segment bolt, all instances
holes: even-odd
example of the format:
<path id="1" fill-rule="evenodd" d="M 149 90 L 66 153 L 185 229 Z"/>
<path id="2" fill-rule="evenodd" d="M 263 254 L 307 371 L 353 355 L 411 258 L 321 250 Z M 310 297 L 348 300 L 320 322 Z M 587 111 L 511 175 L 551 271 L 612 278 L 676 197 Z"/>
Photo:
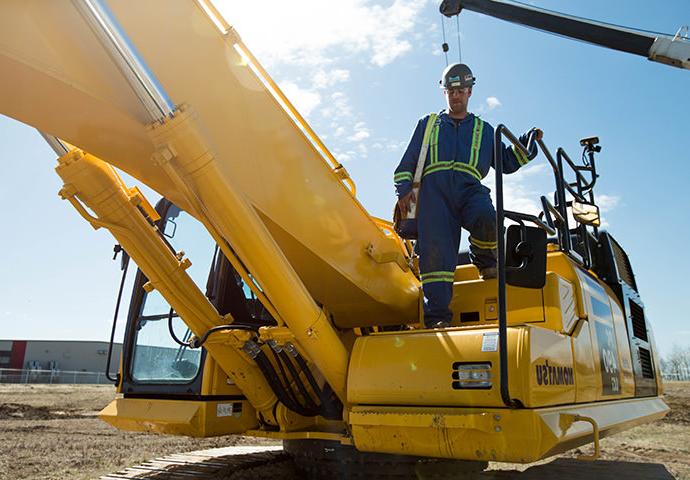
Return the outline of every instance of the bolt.
<path id="1" fill-rule="evenodd" d="M 501 415 L 497 414 L 495 415 L 494 416 L 494 420 L 496 421 L 500 421 L 501 419 Z"/>
<path id="2" fill-rule="evenodd" d="M 501 432 L 501 430 L 502 430 L 500 426 L 496 426 L 495 429 L 495 431 L 498 432 L 496 433 Z"/>

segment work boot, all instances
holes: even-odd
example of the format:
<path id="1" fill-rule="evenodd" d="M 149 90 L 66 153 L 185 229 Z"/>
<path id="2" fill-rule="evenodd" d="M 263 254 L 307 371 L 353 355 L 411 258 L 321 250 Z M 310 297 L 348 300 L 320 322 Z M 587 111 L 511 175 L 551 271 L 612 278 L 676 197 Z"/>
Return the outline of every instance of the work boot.
<path id="1" fill-rule="evenodd" d="M 484 280 L 493 279 L 497 277 L 497 271 L 496 267 L 487 267 L 483 268 L 479 268 L 479 275 L 482 280 Z"/>

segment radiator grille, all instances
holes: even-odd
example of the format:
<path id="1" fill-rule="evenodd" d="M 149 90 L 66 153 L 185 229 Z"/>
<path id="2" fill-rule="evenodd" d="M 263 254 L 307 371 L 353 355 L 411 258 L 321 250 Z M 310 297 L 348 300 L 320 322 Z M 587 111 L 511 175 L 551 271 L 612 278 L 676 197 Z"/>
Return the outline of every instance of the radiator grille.
<path id="1" fill-rule="evenodd" d="M 627 255 L 616 241 L 610 236 L 612 250 L 615 258 L 615 262 L 621 279 L 634 290 L 638 292 L 631 264 Z"/>
<path id="2" fill-rule="evenodd" d="M 639 355 L 641 364 L 642 376 L 645 378 L 654 379 L 654 373 L 652 365 L 652 361 L 650 352 L 646 349 L 641 347 L 639 349 Z"/>
<path id="3" fill-rule="evenodd" d="M 643 309 L 635 302 L 629 299 L 629 304 L 630 308 L 632 325 L 633 329 L 633 333 L 635 337 L 645 341 L 649 341 L 648 340 L 645 317 Z"/>

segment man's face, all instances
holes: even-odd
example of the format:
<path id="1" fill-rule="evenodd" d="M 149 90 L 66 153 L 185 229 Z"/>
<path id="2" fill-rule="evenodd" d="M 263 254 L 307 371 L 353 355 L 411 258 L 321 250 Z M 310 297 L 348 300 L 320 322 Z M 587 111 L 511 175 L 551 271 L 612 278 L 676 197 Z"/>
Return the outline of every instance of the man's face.
<path id="1" fill-rule="evenodd" d="M 472 93 L 472 87 L 467 87 L 463 88 L 457 87 L 452 87 L 444 89 L 447 102 L 448 109 L 450 113 L 459 114 L 463 114 L 467 112 L 468 105 L 468 101 Z"/>

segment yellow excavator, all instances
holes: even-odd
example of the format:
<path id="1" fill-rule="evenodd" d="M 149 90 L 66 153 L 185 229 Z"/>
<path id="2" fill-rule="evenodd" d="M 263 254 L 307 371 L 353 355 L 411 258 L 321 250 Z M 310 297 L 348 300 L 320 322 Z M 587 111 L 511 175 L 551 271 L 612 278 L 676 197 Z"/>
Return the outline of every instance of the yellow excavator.
<path id="1" fill-rule="evenodd" d="M 130 258 L 138 265 L 117 376 L 117 396 L 99 417 L 120 429 L 199 437 L 238 434 L 283 440 L 287 451 L 307 470 L 349 478 L 364 464 L 369 475 L 382 467 L 389 476 L 423 458 L 458 460 L 467 470 L 481 470 L 490 461 L 529 463 L 591 442 L 598 449 L 599 438 L 666 415 L 657 353 L 628 255 L 612 235 L 600 230 L 595 194 L 597 138 L 583 139 L 585 164 L 576 164 L 562 148 L 553 155 L 542 139 L 536 143 L 554 173 L 555 197 L 542 197 L 543 212 L 539 217 L 503 209 L 501 154 L 497 151 L 496 198 L 498 237 L 498 279 L 482 280 L 464 253 L 459 254 L 452 297 L 453 323 L 448 329 L 424 329 L 420 283 L 412 244 L 399 238 L 390 222 L 371 216 L 356 198 L 353 181 L 209 0 L 59 0 L 4 0 L 0 8 L 0 112 L 39 129 L 58 155 L 56 171 L 65 184 L 59 192 L 94 229 L 107 229 L 116 239 L 125 275 Z M 126 186 L 118 172 L 123 170 L 164 197 L 154 208 L 138 188 Z M 687 41 L 677 38 L 663 41 L 662 61 L 688 67 L 688 60 L 674 60 L 669 51 L 687 53 Z M 455 16 L 463 8 L 507 4 L 496 1 L 444 2 L 442 13 Z M 496 144 L 505 139 L 524 151 L 508 128 L 496 128 Z"/>

